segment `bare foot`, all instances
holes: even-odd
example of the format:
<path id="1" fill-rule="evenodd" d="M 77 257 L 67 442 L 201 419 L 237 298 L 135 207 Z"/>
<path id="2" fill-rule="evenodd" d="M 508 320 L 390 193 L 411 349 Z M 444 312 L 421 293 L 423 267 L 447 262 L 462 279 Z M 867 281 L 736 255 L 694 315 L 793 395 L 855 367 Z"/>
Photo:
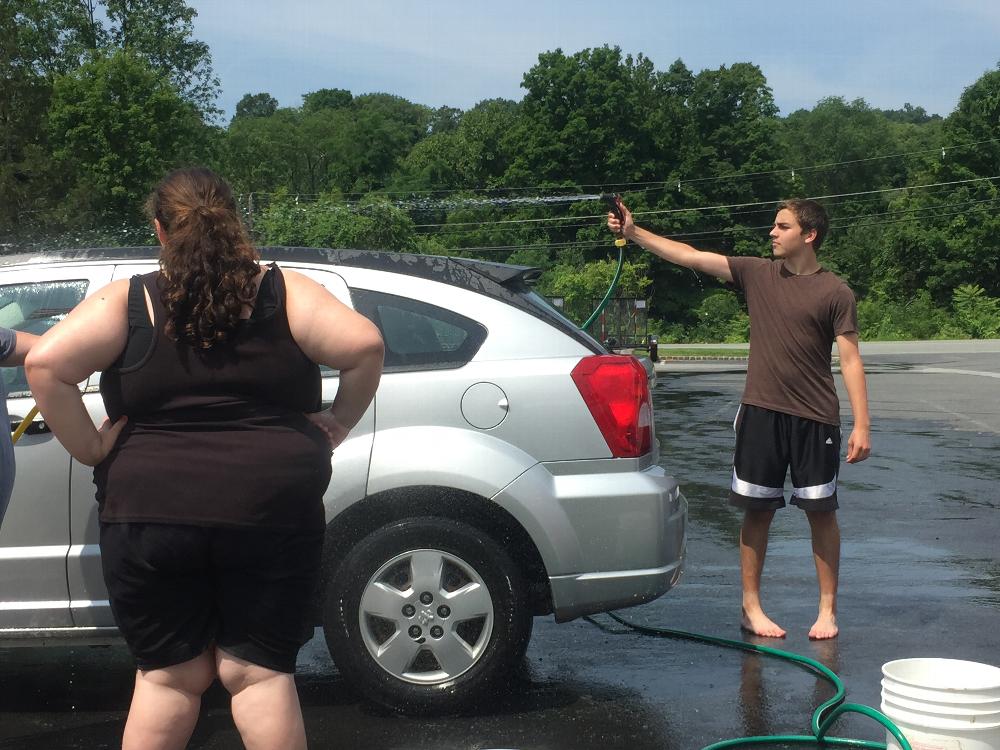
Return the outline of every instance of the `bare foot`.
<path id="1" fill-rule="evenodd" d="M 762 610 L 751 614 L 744 608 L 742 612 L 741 625 L 742 629 L 757 636 L 775 638 L 782 638 L 786 636 L 786 631 L 780 627 L 766 616 Z"/>
<path id="2" fill-rule="evenodd" d="M 834 614 L 820 614 L 817 620 L 809 631 L 808 637 L 812 640 L 818 640 L 831 639 L 837 637 L 839 631 Z"/>

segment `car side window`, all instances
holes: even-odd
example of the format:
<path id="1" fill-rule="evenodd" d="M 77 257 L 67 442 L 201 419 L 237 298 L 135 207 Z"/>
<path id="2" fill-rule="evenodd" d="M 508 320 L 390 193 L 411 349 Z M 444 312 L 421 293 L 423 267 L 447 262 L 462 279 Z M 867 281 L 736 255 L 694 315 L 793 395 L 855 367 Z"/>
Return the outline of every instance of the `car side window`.
<path id="1" fill-rule="evenodd" d="M 384 370 L 388 372 L 397 371 L 459 368 L 467 363 L 479 349 L 488 334 L 486 328 L 476 321 L 444 308 L 416 300 L 380 292 L 354 288 L 351 293 L 356 309 L 375 323 L 381 331 L 385 344 Z"/>
<path id="2" fill-rule="evenodd" d="M 34 334 L 41 335 L 63 318 L 85 297 L 89 284 L 89 280 L 60 280 L 56 281 L 0 285 L 0 326 Z M 15 397 L 31 395 L 22 367 L 0 368 L 9 397 Z"/>

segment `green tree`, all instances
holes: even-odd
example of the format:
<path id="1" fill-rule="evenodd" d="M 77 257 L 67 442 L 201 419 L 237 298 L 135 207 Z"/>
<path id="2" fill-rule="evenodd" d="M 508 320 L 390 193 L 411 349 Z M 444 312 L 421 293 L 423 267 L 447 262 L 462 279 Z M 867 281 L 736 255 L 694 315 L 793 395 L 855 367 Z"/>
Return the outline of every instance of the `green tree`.
<path id="1" fill-rule="evenodd" d="M 281 186 L 291 192 L 312 196 L 333 191 L 345 194 L 378 190 L 387 186 L 406 155 L 427 133 L 430 110 L 401 98 L 384 94 L 370 94 L 354 97 L 346 106 L 331 106 L 340 90 L 325 89 L 306 95 L 307 105 L 302 108 L 280 108 L 268 117 L 234 118 L 224 139 L 223 162 L 242 192 L 272 192 Z"/>
<path id="2" fill-rule="evenodd" d="M 959 323 L 966 333 L 975 338 L 991 338 L 1000 336 L 1000 298 L 987 296 L 985 291 L 982 287 L 972 284 L 964 284 L 955 288 L 952 303 Z"/>
<path id="3" fill-rule="evenodd" d="M 350 128 L 341 128 L 337 145 L 348 166 L 339 183 L 345 190 L 359 192 L 384 188 L 389 182 L 406 154 L 427 134 L 431 118 L 431 109 L 397 96 L 377 93 L 355 96 Z"/>
<path id="4" fill-rule="evenodd" d="M 893 122 L 906 124 L 921 125 L 941 120 L 940 115 L 934 115 L 930 114 L 921 106 L 915 106 L 908 102 L 901 109 L 893 110 L 880 110 L 880 113 L 887 119 Z"/>
<path id="5" fill-rule="evenodd" d="M 459 131 L 469 151 L 465 188 L 493 187 L 499 185 L 520 147 L 510 136 L 516 129 L 521 116 L 521 107 L 518 102 L 502 99 L 488 99 L 480 102 L 462 115 Z"/>
<path id="6" fill-rule="evenodd" d="M 279 192 L 263 212 L 256 228 L 263 244 L 278 245 L 400 251 L 411 252 L 417 248 L 412 222 L 404 212 L 385 201 L 373 197 L 351 207 L 335 197 L 327 195 L 311 202 L 300 202 L 283 190 Z"/>
<path id="7" fill-rule="evenodd" d="M 838 194 L 896 186 L 906 183 L 906 161 L 901 159 L 874 159 L 870 157 L 899 153 L 899 146 L 894 137 L 895 132 L 889 119 L 860 99 L 848 102 L 838 96 L 823 99 L 811 110 L 800 110 L 791 114 L 783 123 L 781 135 L 788 159 L 786 166 L 800 168 L 797 173 L 798 183 L 805 194 L 814 195 Z"/>
<path id="8" fill-rule="evenodd" d="M 723 66 L 716 70 L 705 70 L 695 76 L 687 102 L 700 138 L 701 147 L 697 167 L 703 174 L 720 175 L 736 172 L 748 172 L 773 169 L 777 160 L 777 145 L 775 135 L 777 109 L 763 73 L 757 66 L 747 63 L 737 63 L 728 68 Z M 745 190 L 754 183 L 746 180 L 741 180 L 730 185 L 722 184 L 739 195 L 739 188 Z"/>
<path id="9" fill-rule="evenodd" d="M 431 126 L 432 133 L 417 143 L 401 161 L 391 185 L 393 191 L 435 192 L 445 190 L 472 190 L 491 187 L 499 183 L 511 159 L 510 142 L 506 137 L 517 121 L 518 107 L 514 102 L 497 99 L 483 101 L 462 115 L 454 129 Z"/>
<path id="10" fill-rule="evenodd" d="M 92 150 L 105 141 L 100 130 L 89 141 L 83 132 L 64 133 L 52 124 L 80 115 L 84 102 L 68 100 L 66 77 L 86 78 L 123 49 L 170 81 L 188 105 L 195 105 L 199 116 L 213 114 L 217 82 L 212 75 L 207 45 L 191 39 L 193 10 L 179 0 L 5 0 L 0 3 L 0 191 L 0 234 L 21 234 L 49 230 L 58 217 L 73 214 L 74 223 L 91 223 L 92 218 L 78 213 L 99 204 L 103 213 L 110 205 L 100 191 L 88 196 L 88 189 L 75 182 L 80 175 L 70 170 L 83 163 L 119 164 L 127 169 L 120 182 L 129 182 L 128 165 L 119 154 L 106 154 L 98 158 Z M 181 127 L 166 153 L 203 152 L 204 133 L 198 128 Z M 89 155 L 77 157 L 66 150 L 67 141 L 84 144 Z M 145 115 L 132 111 L 114 116 L 112 120 L 141 120 Z M 183 145 L 179 141 L 197 129 L 198 143 Z M 167 120 L 186 119 L 188 108 Z M 58 102 L 54 97 L 57 85 L 64 86 Z M 112 140 L 121 141 L 132 136 L 119 133 Z M 74 107 L 78 115 L 67 114 Z M 113 87 L 108 92 L 121 93 Z"/>
<path id="11" fill-rule="evenodd" d="M 168 169 L 206 158 L 210 134 L 194 104 L 183 99 L 168 79 L 138 56 L 124 50 L 107 57 L 98 56 L 75 71 L 56 78 L 46 124 L 54 158 L 64 176 L 63 187 L 67 199 L 60 208 L 64 219 L 70 224 L 88 223 L 92 214 L 107 222 L 141 223 L 141 203 L 152 186 Z"/>
<path id="12" fill-rule="evenodd" d="M 37 211 L 52 201 L 52 182 L 54 178 L 43 126 L 55 77 L 74 68 L 78 63 L 83 50 L 103 39 L 100 30 L 93 24 L 94 0 L 3 0 L 0 4 L 0 196 L 0 233 L 17 232 L 25 217 L 37 216 Z"/>
<path id="13" fill-rule="evenodd" d="M 312 113 L 327 109 L 341 109 L 350 106 L 354 100 L 350 91 L 337 88 L 324 88 L 303 95 L 303 112 Z"/>
<path id="14" fill-rule="evenodd" d="M 460 190 L 469 185 L 468 167 L 469 155 L 467 142 L 457 133 L 448 132 L 433 134 L 418 142 L 403 159 L 391 185 L 393 192 L 412 191 L 416 192 L 433 191 Z"/>
<path id="15" fill-rule="evenodd" d="M 588 318 L 609 288 L 617 268 L 617 261 L 599 260 L 581 266 L 560 264 L 542 274 L 538 283 L 538 292 L 549 297 L 560 297 L 564 299 L 563 313 L 581 325 Z M 646 274 L 648 266 L 643 262 L 625 262 L 615 296 L 643 298 L 650 282 Z"/>
<path id="16" fill-rule="evenodd" d="M 431 134 L 435 134 L 453 132 L 458 128 L 463 112 L 459 109 L 447 106 L 443 106 L 431 111 L 428 128 Z"/>
<path id="17" fill-rule="evenodd" d="M 976 144 L 954 151 L 947 160 L 956 163 L 972 174 L 983 177 L 997 175 L 1000 164 L 1000 98 L 1000 63 L 997 68 L 986 73 L 963 91 L 956 109 L 947 119 L 945 128 L 949 142 L 960 144 Z"/>
<path id="18" fill-rule="evenodd" d="M 264 92 L 254 94 L 247 93 L 240 99 L 235 108 L 234 119 L 252 117 L 258 118 L 263 117 L 270 117 L 275 113 L 278 107 L 278 101 L 271 94 Z"/>
<path id="19" fill-rule="evenodd" d="M 210 50 L 207 44 L 193 38 L 193 20 L 198 13 L 183 0 L 101 0 L 108 22 L 107 34 L 112 47 L 127 51 L 147 61 L 153 69 L 167 76 L 184 99 L 196 105 L 202 113 L 216 114 L 215 102 L 218 94 L 219 82 L 212 69 Z"/>
<path id="20" fill-rule="evenodd" d="M 1000 214 L 995 210 L 1000 190 L 993 178 L 1000 172 L 1000 147 L 992 140 L 1000 138 L 1000 73 L 1000 69 L 986 73 L 964 91 L 955 110 L 941 126 L 939 145 L 948 144 L 949 148 L 925 157 L 910 179 L 915 184 L 955 183 L 936 190 L 925 190 L 899 194 L 889 205 L 891 213 L 884 228 L 875 227 L 872 233 L 878 237 L 871 257 L 874 290 L 893 300 L 909 300 L 920 290 L 927 290 L 937 306 L 944 307 L 951 303 L 954 290 L 964 284 L 980 285 L 988 296 L 1000 297 Z"/>
<path id="21" fill-rule="evenodd" d="M 308 191 L 299 174 L 299 152 L 301 148 L 298 109 L 280 108 L 270 116 L 252 117 L 235 117 L 224 135 L 221 156 L 222 170 L 227 176 L 236 191 L 242 193 L 268 193 L 284 188 L 294 193 Z"/>
<path id="22" fill-rule="evenodd" d="M 521 104 L 521 117 L 516 130 L 510 136 L 518 145 L 506 177 L 508 184 L 562 184 L 568 180 L 584 184 L 599 185 L 648 179 L 659 167 L 653 159 L 651 134 L 646 126 L 656 102 L 656 75 L 652 62 L 643 56 L 623 55 L 620 48 L 604 46 L 567 56 L 559 49 L 539 55 L 538 63 L 524 75 L 522 86 L 527 91 Z"/>
<path id="23" fill-rule="evenodd" d="M 726 290 L 718 290 L 707 295 L 695 311 L 696 322 L 687 329 L 685 339 L 692 342 L 708 342 L 741 343 L 749 340 L 750 319 L 740 299 L 734 292 Z"/>
<path id="24" fill-rule="evenodd" d="M 858 320 L 861 337 L 866 340 L 900 340 L 968 337 L 965 333 L 953 325 L 948 311 L 936 305 L 927 290 L 920 290 L 907 300 L 895 300 L 876 293 L 858 302 Z"/>

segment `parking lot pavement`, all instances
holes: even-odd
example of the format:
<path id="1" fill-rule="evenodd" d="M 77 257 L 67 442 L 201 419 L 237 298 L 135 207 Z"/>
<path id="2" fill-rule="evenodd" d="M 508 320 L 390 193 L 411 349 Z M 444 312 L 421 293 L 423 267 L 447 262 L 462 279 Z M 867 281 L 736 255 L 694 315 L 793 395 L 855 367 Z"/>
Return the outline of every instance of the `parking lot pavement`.
<path id="1" fill-rule="evenodd" d="M 1000 522 L 1000 379 L 1000 353 L 940 352 L 866 354 L 874 422 L 872 459 L 842 469 L 840 519 L 844 542 L 838 640 L 816 644 L 805 636 L 815 616 L 816 590 L 805 517 L 795 508 L 786 509 L 776 518 L 764 576 L 764 602 L 771 616 L 790 631 L 784 641 L 757 641 L 818 659 L 843 677 L 851 701 L 878 707 L 882 663 L 898 657 L 937 656 L 999 663 L 1000 551 L 994 539 Z M 299 682 L 311 747 L 390 748 L 402 750 L 517 748 L 524 750 L 692 750 L 723 738 L 753 734 L 806 733 L 812 709 L 832 693 L 826 685 L 798 667 L 695 643 L 656 639 L 623 632 L 606 618 L 557 625 L 549 618 L 536 618 L 534 636 L 520 673 L 497 699 L 471 715 L 431 719 L 396 716 L 360 703 L 336 673 L 320 636 L 309 642 L 300 657 Z M 620 613 L 634 621 L 739 639 L 738 512 L 725 506 L 732 447 L 732 421 L 742 386 L 744 373 L 690 369 L 661 373 L 653 397 L 664 466 L 679 477 L 691 507 L 688 570 L 678 588 L 655 602 Z M 115 748 L 131 688 L 131 666 L 123 648 L 0 650 L 0 749 Z M 211 690 L 191 748 L 241 748 L 221 689 Z M 847 717 L 834 727 L 834 735 L 884 740 L 878 727 L 861 717 Z"/>

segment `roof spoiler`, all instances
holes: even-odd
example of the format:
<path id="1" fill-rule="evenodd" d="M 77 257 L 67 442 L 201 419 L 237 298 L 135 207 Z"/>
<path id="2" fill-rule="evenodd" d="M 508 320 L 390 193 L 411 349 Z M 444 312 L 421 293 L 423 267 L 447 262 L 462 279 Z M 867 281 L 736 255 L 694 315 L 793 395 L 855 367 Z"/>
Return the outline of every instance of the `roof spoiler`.
<path id="1" fill-rule="evenodd" d="M 536 267 L 512 265 L 457 257 L 451 256 L 448 260 L 474 271 L 505 287 L 532 286 L 537 282 L 542 273 L 542 269 Z"/>

